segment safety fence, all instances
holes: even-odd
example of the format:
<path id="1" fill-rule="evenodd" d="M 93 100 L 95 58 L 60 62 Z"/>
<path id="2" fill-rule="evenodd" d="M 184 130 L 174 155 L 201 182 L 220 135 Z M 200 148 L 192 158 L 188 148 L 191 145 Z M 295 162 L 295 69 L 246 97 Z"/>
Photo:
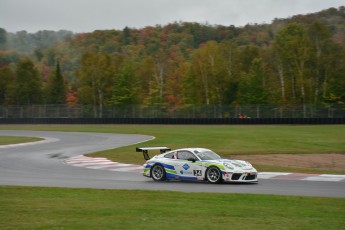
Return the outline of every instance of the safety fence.
<path id="1" fill-rule="evenodd" d="M 101 106 L 79 105 L 71 107 L 64 105 L 44 105 L 14 106 L 0 106 L 0 119 L 47 118 L 65 118 L 74 119 L 78 118 L 117 119 L 129 118 L 134 119 L 160 119 L 164 118 L 175 119 L 228 119 L 241 118 L 245 119 L 282 118 L 345 118 L 345 105 L 325 104 L 314 104 L 310 105 L 243 105 L 239 106 L 219 105 L 191 105 L 178 108 L 172 108 L 165 106 L 158 106 L 154 105 L 150 106 L 137 105 L 125 106 Z"/>
<path id="2" fill-rule="evenodd" d="M 326 124 L 345 124 L 345 118 L 0 118 L 0 124 L 156 124 L 179 125 L 207 125 L 211 124 L 216 125 L 259 125 L 282 124 L 286 125 L 291 124 L 311 124 L 315 125 Z"/>

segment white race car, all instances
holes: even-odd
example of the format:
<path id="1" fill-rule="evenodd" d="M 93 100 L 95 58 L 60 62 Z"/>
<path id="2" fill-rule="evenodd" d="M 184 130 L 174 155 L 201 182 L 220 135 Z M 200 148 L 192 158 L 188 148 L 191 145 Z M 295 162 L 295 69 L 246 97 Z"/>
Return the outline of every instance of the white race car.
<path id="1" fill-rule="evenodd" d="M 223 159 L 217 154 L 209 149 L 201 148 L 187 148 L 172 150 L 166 147 L 143 147 L 141 148 L 136 148 L 136 152 L 142 152 L 146 162 L 144 165 L 144 170 L 143 175 L 151 178 L 156 181 L 173 180 L 206 180 L 211 183 L 232 182 L 258 182 L 257 174 L 257 170 L 248 162 L 240 160 L 235 160 Z M 150 159 L 148 152 L 150 150 L 160 150 L 160 154 L 156 155 Z"/>

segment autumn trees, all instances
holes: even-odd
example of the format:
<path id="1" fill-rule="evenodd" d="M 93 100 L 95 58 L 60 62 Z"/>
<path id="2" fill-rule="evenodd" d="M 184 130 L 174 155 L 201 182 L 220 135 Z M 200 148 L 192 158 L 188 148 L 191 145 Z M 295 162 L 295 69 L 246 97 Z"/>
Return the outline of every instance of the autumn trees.
<path id="1" fill-rule="evenodd" d="M 87 53 L 82 56 L 81 62 L 81 67 L 78 72 L 79 84 L 79 94 L 80 102 L 84 104 L 90 104 L 99 108 L 93 112 L 97 115 L 102 116 L 103 107 L 109 98 L 110 98 L 111 92 L 110 90 L 113 83 L 114 67 L 111 59 L 109 55 L 103 54 L 91 53 Z"/>
<path id="2" fill-rule="evenodd" d="M 333 93 L 328 86 L 330 78 L 335 79 L 341 68 L 336 67 L 342 60 L 341 55 L 345 50 L 332 40 L 330 29 L 316 20 L 308 29 L 299 24 L 290 24 L 279 31 L 276 37 L 274 49 L 277 54 L 276 66 L 279 71 L 280 81 L 280 87 L 282 91 L 282 101 L 290 100 L 295 103 L 318 103 L 323 101 Z"/>
<path id="3" fill-rule="evenodd" d="M 149 26 L 141 29 L 125 28 L 121 30 L 98 31 L 71 36 L 67 32 L 65 40 L 46 31 L 39 34 L 43 39 L 52 36 L 57 43 L 48 47 L 49 42 L 45 40 L 25 48 L 33 52 L 30 58 L 14 51 L 6 50 L 6 39 L 14 35 L 4 36 L 4 31 L 0 30 L 0 105 L 44 103 L 48 104 L 89 105 L 94 116 L 102 117 L 105 107 L 112 106 L 118 107 L 131 105 L 160 106 L 171 112 L 193 105 L 226 105 L 233 106 L 253 104 L 276 104 L 280 105 L 297 104 L 330 104 L 345 103 L 345 23 L 342 15 L 343 9 L 334 11 L 328 11 L 315 15 L 303 16 L 289 19 L 285 21 L 276 19 L 271 25 L 248 25 L 244 27 L 203 25 L 196 23 L 175 22 L 164 26 Z M 32 38 L 29 34 L 17 33 L 20 38 Z M 331 20 L 336 20 L 334 24 L 327 24 Z M 25 49 L 21 43 L 19 50 Z"/>

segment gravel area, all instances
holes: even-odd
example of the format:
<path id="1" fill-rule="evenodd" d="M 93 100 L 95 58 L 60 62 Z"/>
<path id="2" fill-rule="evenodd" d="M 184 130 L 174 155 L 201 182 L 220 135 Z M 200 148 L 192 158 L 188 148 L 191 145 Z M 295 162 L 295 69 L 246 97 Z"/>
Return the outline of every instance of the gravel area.
<path id="1" fill-rule="evenodd" d="M 287 167 L 309 168 L 314 169 L 330 170 L 341 171 L 345 171 L 345 154 L 268 154 L 266 155 L 237 155 L 232 157 L 235 159 L 246 160 L 253 164 L 262 165 L 271 165 Z"/>

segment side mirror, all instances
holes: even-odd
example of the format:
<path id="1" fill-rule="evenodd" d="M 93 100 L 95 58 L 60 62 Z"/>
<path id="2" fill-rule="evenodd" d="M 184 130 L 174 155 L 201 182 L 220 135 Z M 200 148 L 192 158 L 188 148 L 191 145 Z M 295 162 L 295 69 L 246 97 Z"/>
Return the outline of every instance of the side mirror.
<path id="1" fill-rule="evenodd" d="M 195 158 L 188 158 L 188 161 L 190 161 L 194 163 L 196 160 Z"/>

